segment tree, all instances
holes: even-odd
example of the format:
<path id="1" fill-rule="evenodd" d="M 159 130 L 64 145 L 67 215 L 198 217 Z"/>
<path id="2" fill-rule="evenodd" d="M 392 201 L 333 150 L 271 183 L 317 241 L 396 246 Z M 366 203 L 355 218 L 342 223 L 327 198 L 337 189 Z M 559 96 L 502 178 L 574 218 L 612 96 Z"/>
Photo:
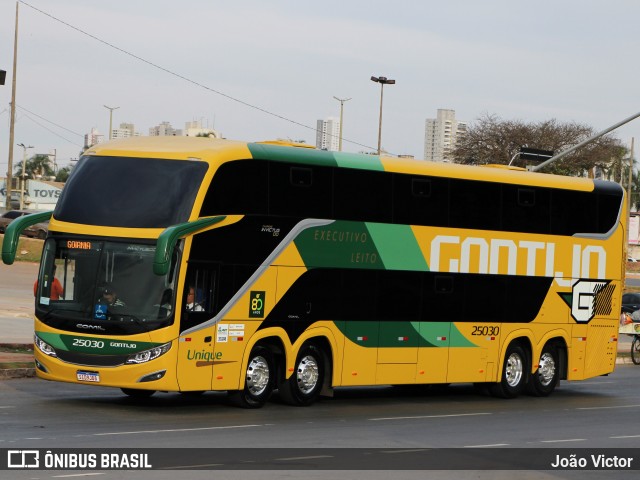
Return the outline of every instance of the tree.
<path id="1" fill-rule="evenodd" d="M 48 155 L 38 154 L 26 160 L 26 167 L 24 168 L 25 178 L 29 179 L 44 178 L 55 176 L 54 171 L 50 164 L 50 160 Z M 19 162 L 16 166 L 16 176 L 22 177 L 23 173 L 23 162 Z"/>
<path id="2" fill-rule="evenodd" d="M 518 120 L 503 120 L 495 115 L 486 114 L 469 127 L 466 134 L 459 138 L 454 153 L 455 163 L 474 164 L 509 164 L 522 146 L 545 150 L 552 150 L 557 154 L 592 136 L 596 133 L 591 127 L 573 122 L 569 123 L 561 123 L 554 119 L 528 124 Z M 627 150 L 618 139 L 610 135 L 606 135 L 583 147 L 546 168 L 545 172 L 573 176 L 584 176 L 595 167 L 599 167 L 607 178 L 619 180 L 621 163 L 628 154 Z M 525 162 L 516 157 L 512 164 L 516 166 L 525 166 Z"/>
<path id="3" fill-rule="evenodd" d="M 70 167 L 64 167 L 60 169 L 59 169 L 56 175 L 55 181 L 58 182 L 62 182 L 62 183 L 66 182 L 70 174 Z"/>

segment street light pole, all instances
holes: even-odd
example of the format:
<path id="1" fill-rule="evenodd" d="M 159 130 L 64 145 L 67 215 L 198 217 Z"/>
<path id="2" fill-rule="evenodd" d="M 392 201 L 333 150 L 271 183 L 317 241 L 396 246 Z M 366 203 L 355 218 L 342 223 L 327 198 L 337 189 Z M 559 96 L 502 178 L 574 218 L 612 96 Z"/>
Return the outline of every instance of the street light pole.
<path id="1" fill-rule="evenodd" d="M 108 109 L 109 109 L 110 113 L 109 130 L 109 140 L 113 139 L 112 138 L 112 118 L 113 110 L 120 108 L 121 107 L 111 107 L 104 105 L 103 106 Z"/>
<path id="2" fill-rule="evenodd" d="M 22 143 L 17 145 L 23 148 L 22 176 L 21 194 L 20 199 L 20 210 L 24 209 L 24 203 L 25 179 L 26 168 L 27 148 L 35 148 L 32 146 L 26 146 Z"/>
<path id="3" fill-rule="evenodd" d="M 6 206 L 7 210 L 11 209 L 11 197 L 13 177 L 13 151 L 15 127 L 16 90 L 17 64 L 18 25 L 18 10 L 19 2 L 16 2 L 16 14 L 15 25 L 14 48 L 13 67 L 12 82 L 12 93 L 10 115 L 10 132 L 9 141 L 8 164 L 8 168 L 6 178 Z"/>
<path id="4" fill-rule="evenodd" d="M 351 98 L 341 99 L 335 96 L 333 98 L 339 101 L 341 106 L 340 109 L 340 118 L 339 139 L 339 151 L 342 151 L 343 125 L 343 111 L 344 103 L 347 101 L 351 100 Z"/>
<path id="5" fill-rule="evenodd" d="M 378 150 L 377 152 L 379 156 L 381 153 L 381 135 L 382 123 L 383 101 L 383 88 L 385 84 L 391 85 L 396 83 L 396 81 L 392 79 L 387 79 L 389 78 L 381 76 L 379 77 L 371 76 L 371 80 L 377 83 L 380 83 L 381 87 L 380 104 L 379 123 L 378 142 Z"/>

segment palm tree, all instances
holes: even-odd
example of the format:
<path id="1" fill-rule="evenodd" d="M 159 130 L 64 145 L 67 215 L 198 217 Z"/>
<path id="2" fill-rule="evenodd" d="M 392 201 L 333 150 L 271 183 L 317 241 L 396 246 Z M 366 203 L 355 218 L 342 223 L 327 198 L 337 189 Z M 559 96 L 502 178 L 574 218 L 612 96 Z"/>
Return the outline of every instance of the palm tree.
<path id="1" fill-rule="evenodd" d="M 50 160 L 48 155 L 41 154 L 37 154 L 26 161 L 26 165 L 24 169 L 25 178 L 29 179 L 44 178 L 55 176 L 55 173 L 50 164 Z M 19 162 L 16 166 L 17 171 L 15 175 L 22 177 L 23 173 L 23 162 Z"/>

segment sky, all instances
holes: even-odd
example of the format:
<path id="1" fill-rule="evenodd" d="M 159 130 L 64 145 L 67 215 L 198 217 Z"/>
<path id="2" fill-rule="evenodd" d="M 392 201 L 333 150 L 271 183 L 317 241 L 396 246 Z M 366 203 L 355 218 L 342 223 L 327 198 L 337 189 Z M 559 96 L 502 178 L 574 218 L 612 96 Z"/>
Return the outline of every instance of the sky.
<path id="1" fill-rule="evenodd" d="M 488 113 L 506 120 L 578 122 L 600 131 L 639 111 L 640 47 L 638 0 L 505 0 L 407 1 L 347 0 L 302 1 L 134 0 L 27 0 L 19 3 L 15 143 L 33 147 L 27 155 L 55 152 L 59 167 L 78 157 L 86 134 L 94 127 L 108 137 L 109 111 L 105 106 L 115 107 L 112 124 L 133 123 L 141 134 L 164 121 L 181 130 L 187 121 L 199 120 L 229 139 L 251 141 L 278 139 L 302 140 L 314 145 L 316 120 L 340 116 L 340 102 L 333 97 L 352 99 L 344 103 L 343 151 L 374 151 L 377 147 L 381 85 L 371 81 L 370 76 L 384 76 L 397 82 L 384 88 L 382 148 L 391 153 L 423 157 L 425 119 L 434 118 L 438 108 L 454 109 L 459 120 L 473 123 Z M 5 85 L 0 87 L 0 177 L 7 171 L 16 1 L 0 0 L 0 69 L 8 71 Z M 613 132 L 626 145 L 640 136 L 640 118 Z M 23 148 L 14 146 L 14 164 L 22 160 Z"/>

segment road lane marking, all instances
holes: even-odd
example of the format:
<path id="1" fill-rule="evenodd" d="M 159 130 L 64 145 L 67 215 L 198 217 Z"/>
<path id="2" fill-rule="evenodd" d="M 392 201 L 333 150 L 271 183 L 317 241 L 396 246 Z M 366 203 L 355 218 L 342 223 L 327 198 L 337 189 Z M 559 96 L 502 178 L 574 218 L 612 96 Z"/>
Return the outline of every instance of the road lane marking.
<path id="1" fill-rule="evenodd" d="M 182 432 L 198 431 L 217 430 L 232 429 L 249 428 L 262 427 L 267 425 L 249 424 L 251 425 L 222 426 L 214 427 L 188 428 L 178 429 L 143 430 L 141 431 L 114 432 L 96 433 L 89 435 L 77 435 L 77 437 L 88 436 L 99 436 L 122 435 L 144 434 L 151 433 L 159 433 Z"/>
<path id="2" fill-rule="evenodd" d="M 640 438 L 640 435 L 626 435 L 622 436 L 610 436 L 609 438 L 613 439 L 617 439 L 634 438 Z"/>
<path id="3" fill-rule="evenodd" d="M 105 475 L 105 473 L 84 473 L 80 474 L 74 474 L 62 475 L 52 476 L 52 478 L 64 478 L 77 477 L 92 476 Z"/>
<path id="4" fill-rule="evenodd" d="M 578 410 L 591 410 L 608 409 L 629 408 L 636 408 L 640 407 L 640 405 L 635 404 L 637 405 L 629 405 L 613 406 L 593 407 L 580 407 L 576 409 Z"/>
<path id="5" fill-rule="evenodd" d="M 493 415 L 488 412 L 478 412 L 480 413 L 456 414 L 430 415 L 426 416 L 411 416 L 393 417 L 371 418 L 367 420 L 372 421 L 378 421 L 395 420 L 418 419 L 442 418 L 455 417 L 477 416 L 482 415 Z"/>
<path id="6" fill-rule="evenodd" d="M 484 448 L 501 447 L 508 446 L 511 444 L 505 443 L 500 443 L 496 444 L 476 445 L 471 445 L 465 446 L 462 448 Z"/>
<path id="7" fill-rule="evenodd" d="M 330 455 L 318 455 L 314 456 L 306 456 L 294 457 L 280 458 L 276 458 L 273 460 L 278 461 L 291 461 L 306 460 L 317 459 L 330 458 L 334 458 L 334 456 Z"/>
<path id="8" fill-rule="evenodd" d="M 554 443 L 573 442 L 577 442 L 586 441 L 586 439 L 559 439 L 557 440 L 542 440 L 539 442 L 544 443 Z"/>

